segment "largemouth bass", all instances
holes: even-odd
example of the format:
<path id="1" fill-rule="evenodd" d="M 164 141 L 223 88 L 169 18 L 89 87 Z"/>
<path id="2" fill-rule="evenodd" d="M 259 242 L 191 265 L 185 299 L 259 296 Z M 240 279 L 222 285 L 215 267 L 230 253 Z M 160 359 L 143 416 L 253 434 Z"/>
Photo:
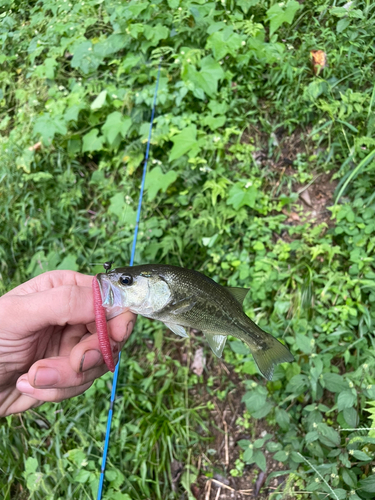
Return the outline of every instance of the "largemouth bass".
<path id="1" fill-rule="evenodd" d="M 97 274 L 103 305 L 108 320 L 127 310 L 145 317 L 162 321 L 171 331 L 182 337 L 188 337 L 187 328 L 193 328 L 203 333 L 216 356 L 221 357 L 228 334 L 243 341 L 249 348 L 260 371 L 266 379 L 271 380 L 275 365 L 282 362 L 290 362 L 294 359 L 291 353 L 282 343 L 261 329 L 243 312 L 242 303 L 249 289 L 224 287 L 199 272 L 174 266 L 153 264 L 130 267 L 116 268 L 107 273 Z"/>

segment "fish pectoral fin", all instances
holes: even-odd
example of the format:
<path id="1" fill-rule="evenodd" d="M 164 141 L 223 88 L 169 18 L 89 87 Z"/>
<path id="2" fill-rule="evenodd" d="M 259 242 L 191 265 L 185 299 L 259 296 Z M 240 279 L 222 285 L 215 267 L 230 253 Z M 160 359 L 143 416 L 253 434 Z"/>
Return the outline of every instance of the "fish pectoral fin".
<path id="1" fill-rule="evenodd" d="M 204 334 L 212 350 L 216 356 L 220 358 L 222 355 L 223 350 L 228 336 L 213 333 L 211 332 L 203 331 Z"/>
<path id="2" fill-rule="evenodd" d="M 180 336 L 185 338 L 189 336 L 186 331 L 184 327 L 180 325 L 171 323 L 166 323 L 165 321 L 165 326 L 176 334 Z"/>
<path id="3" fill-rule="evenodd" d="M 169 305 L 167 309 L 163 312 L 167 312 L 170 314 L 176 315 L 178 314 L 182 314 L 190 310 L 195 306 L 196 302 L 196 301 L 193 296 L 189 296 L 191 297 L 186 297 Z"/>
<path id="4" fill-rule="evenodd" d="M 242 305 L 242 304 L 250 289 L 246 288 L 234 287 L 226 287 L 227 291 Z"/>

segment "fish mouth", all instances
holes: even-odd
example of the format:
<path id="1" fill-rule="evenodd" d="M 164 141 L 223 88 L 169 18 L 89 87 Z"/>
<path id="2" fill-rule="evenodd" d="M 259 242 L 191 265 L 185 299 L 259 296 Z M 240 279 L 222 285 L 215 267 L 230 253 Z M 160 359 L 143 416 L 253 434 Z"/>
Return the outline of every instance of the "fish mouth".
<path id="1" fill-rule="evenodd" d="M 110 319 L 130 309 L 124 305 L 126 302 L 126 298 L 123 293 L 121 289 L 113 285 L 111 281 L 106 274 L 98 274 L 97 277 L 102 300 L 102 305 L 106 310 L 106 315 L 107 319 Z"/>

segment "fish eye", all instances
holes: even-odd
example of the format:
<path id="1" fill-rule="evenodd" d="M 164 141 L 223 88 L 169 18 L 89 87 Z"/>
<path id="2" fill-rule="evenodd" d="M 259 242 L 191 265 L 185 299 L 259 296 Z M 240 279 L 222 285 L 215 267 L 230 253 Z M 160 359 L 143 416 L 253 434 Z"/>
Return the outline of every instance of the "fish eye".
<path id="1" fill-rule="evenodd" d="M 131 276 L 127 275 L 122 275 L 119 279 L 120 284 L 125 285 L 131 285 L 133 281 L 133 278 Z"/>

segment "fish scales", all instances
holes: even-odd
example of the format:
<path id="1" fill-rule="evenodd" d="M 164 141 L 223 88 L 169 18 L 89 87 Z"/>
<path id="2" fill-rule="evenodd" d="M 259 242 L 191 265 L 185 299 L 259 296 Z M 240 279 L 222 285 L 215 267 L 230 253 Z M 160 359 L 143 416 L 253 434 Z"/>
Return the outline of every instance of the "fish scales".
<path id="1" fill-rule="evenodd" d="M 167 265 L 142 265 L 133 267 L 117 268 L 106 274 L 99 274 L 98 278 L 103 300 L 103 305 L 107 311 L 107 317 L 112 317 L 126 310 L 130 310 L 146 317 L 164 322 L 169 329 L 184 337 L 189 336 L 185 328 L 192 328 L 202 331 L 214 353 L 220 357 L 228 335 L 231 335 L 245 342 L 250 349 L 261 372 L 266 378 L 271 379 L 276 363 L 293 361 L 293 357 L 288 349 L 271 335 L 263 331 L 243 312 L 242 302 L 248 290 L 223 287 L 198 271 Z"/>

